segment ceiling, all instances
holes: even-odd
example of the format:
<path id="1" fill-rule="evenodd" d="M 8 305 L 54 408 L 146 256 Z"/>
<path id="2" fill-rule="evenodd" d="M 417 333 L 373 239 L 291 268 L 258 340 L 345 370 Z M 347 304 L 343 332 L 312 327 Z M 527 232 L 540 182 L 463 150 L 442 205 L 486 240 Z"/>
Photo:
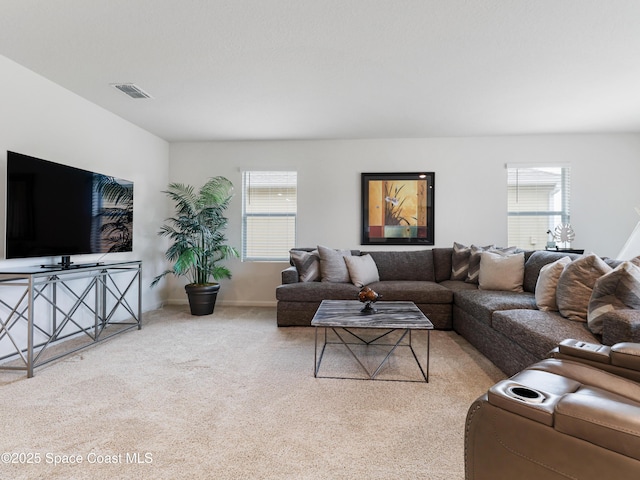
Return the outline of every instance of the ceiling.
<path id="1" fill-rule="evenodd" d="M 0 53 L 73 92 L 168 141 L 292 139 L 389 138 L 595 132 L 640 132 L 640 0 L 107 0 L 0 0 Z M 133 100 L 110 85 L 133 82 L 155 98 Z"/>

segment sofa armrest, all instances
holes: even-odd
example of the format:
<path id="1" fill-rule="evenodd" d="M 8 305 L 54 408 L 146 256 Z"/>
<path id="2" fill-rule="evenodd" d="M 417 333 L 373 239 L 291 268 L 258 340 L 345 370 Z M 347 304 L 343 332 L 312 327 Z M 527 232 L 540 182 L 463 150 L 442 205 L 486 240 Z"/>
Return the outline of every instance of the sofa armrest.
<path id="1" fill-rule="evenodd" d="M 626 309 L 621 310 L 616 310 L 606 313 L 602 316 L 603 320 L 603 334 L 602 343 L 606 345 L 612 345 L 623 342 L 635 342 L 640 343 L 640 310 Z"/>
<path id="2" fill-rule="evenodd" d="M 282 284 L 290 284 L 299 282 L 299 277 L 298 272 L 295 266 L 291 266 L 281 271 Z"/>

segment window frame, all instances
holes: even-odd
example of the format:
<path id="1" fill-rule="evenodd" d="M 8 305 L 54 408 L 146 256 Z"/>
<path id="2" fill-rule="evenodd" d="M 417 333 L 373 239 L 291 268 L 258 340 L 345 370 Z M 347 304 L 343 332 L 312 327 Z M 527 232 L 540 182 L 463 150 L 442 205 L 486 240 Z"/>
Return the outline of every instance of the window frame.
<path id="1" fill-rule="evenodd" d="M 280 170 L 268 169 L 244 169 L 242 172 L 242 222 L 241 245 L 241 262 L 289 262 L 289 256 L 288 251 L 296 245 L 298 221 L 297 215 L 298 173 L 296 169 L 284 169 Z M 294 212 L 262 212 L 248 213 L 246 206 L 248 190 L 246 184 L 246 176 L 252 173 L 277 174 L 295 175 L 295 186 L 296 206 Z M 280 256 L 275 255 L 263 256 L 251 256 L 247 254 L 247 249 L 251 242 L 247 238 L 250 229 L 248 224 L 250 218 L 293 218 L 293 236 L 292 243 L 287 249 L 287 253 Z M 281 188 L 287 188 L 283 184 Z"/>
<path id="2" fill-rule="evenodd" d="M 570 224 L 571 212 L 570 213 L 571 193 L 571 165 L 564 163 L 533 163 L 529 164 L 506 164 L 507 176 L 507 235 L 509 245 L 514 245 L 527 250 L 532 249 L 532 245 L 520 245 L 511 238 L 511 230 L 510 219 L 516 217 L 548 217 L 548 229 L 546 233 L 546 239 L 544 242 L 544 248 L 552 247 L 548 242 L 553 240 L 552 236 L 554 229 L 557 225 L 551 225 L 553 217 L 560 217 L 560 224 Z M 512 176 L 512 170 L 517 170 L 519 169 L 523 170 L 534 169 L 560 169 L 560 209 L 538 209 L 515 211 L 511 209 L 511 193 L 510 189 L 514 186 L 510 183 Z M 516 183 L 516 196 L 519 193 L 518 188 L 520 188 Z M 570 245 L 565 245 L 565 247 L 570 247 Z M 518 236 L 522 237 L 522 233 Z M 532 233 L 537 233 L 532 230 Z"/>

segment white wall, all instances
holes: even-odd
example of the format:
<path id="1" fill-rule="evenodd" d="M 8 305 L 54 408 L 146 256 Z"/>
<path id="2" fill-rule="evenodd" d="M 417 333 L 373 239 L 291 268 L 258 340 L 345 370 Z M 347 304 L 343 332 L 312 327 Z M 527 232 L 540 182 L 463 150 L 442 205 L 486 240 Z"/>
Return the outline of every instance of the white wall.
<path id="1" fill-rule="evenodd" d="M 6 183 L 6 151 L 10 150 L 48 160 L 134 181 L 134 249 L 133 253 L 107 254 L 102 261 L 143 260 L 143 311 L 161 306 L 165 294 L 162 289 L 148 289 L 151 279 L 165 268 L 162 253 L 164 247 L 156 235 L 158 227 L 168 213 L 158 205 L 165 205 L 161 191 L 168 182 L 169 144 L 4 57 L 0 56 L 0 173 L 0 212 L 4 215 L 4 202 Z M 39 259 L 0 260 L 0 269 L 60 261 L 56 258 L 46 262 Z M 96 261 L 99 256 L 74 256 L 71 260 L 78 263 L 85 261 Z M 4 219 L 0 223 L 4 229 Z M 5 238 L 2 230 L 0 238 Z"/>
<path id="2" fill-rule="evenodd" d="M 573 135 L 377 140 L 240 142 L 176 143 L 170 145 L 170 180 L 201 185 L 209 176 L 224 175 L 236 185 L 236 194 L 229 211 L 229 241 L 238 248 L 241 243 L 241 169 L 290 169 L 298 170 L 298 246 L 313 246 L 321 244 L 338 248 L 360 248 L 360 172 L 435 171 L 435 240 L 438 247 L 451 246 L 453 242 L 506 245 L 507 239 L 506 199 L 506 163 L 569 163 L 572 168 L 572 223 L 577 236 L 572 245 L 606 256 L 615 256 L 638 221 L 633 207 L 640 204 L 640 134 L 615 135 Z M 234 274 L 232 281 L 223 281 L 220 302 L 231 304 L 269 305 L 275 303 L 275 288 L 280 282 L 280 272 L 286 263 L 243 263 L 235 260 L 228 263 Z M 183 283 L 174 282 L 169 297 L 172 302 L 184 302 Z M 362 250 L 375 248 L 363 245 Z"/>

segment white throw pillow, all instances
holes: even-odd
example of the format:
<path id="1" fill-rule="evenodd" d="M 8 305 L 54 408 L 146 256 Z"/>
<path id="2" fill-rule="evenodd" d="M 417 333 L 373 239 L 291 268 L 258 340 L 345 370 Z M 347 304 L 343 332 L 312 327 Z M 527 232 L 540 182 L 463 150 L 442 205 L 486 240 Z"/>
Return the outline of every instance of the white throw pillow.
<path id="1" fill-rule="evenodd" d="M 567 256 L 542 267 L 540 270 L 535 289 L 535 298 L 538 309 L 542 311 L 558 311 L 558 307 L 556 299 L 556 292 L 559 279 L 566 266 L 571 262 L 571 258 Z"/>
<path id="2" fill-rule="evenodd" d="M 523 292 L 524 267 L 524 252 L 512 254 L 502 254 L 494 252 L 482 252 L 481 256 L 479 272 L 479 288 L 483 290 L 493 290 Z"/>
<path id="3" fill-rule="evenodd" d="M 344 259 L 352 282 L 355 286 L 360 287 L 379 281 L 379 273 L 376 265 L 371 255 L 367 254 L 360 256 L 345 256 Z"/>

